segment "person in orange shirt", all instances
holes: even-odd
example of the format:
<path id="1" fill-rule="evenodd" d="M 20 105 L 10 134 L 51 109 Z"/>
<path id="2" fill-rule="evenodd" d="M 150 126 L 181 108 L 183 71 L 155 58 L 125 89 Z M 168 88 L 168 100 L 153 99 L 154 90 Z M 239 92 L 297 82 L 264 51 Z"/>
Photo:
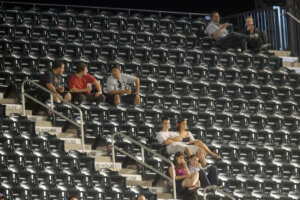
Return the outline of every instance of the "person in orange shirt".
<path id="1" fill-rule="evenodd" d="M 88 74 L 88 67 L 85 63 L 81 63 L 77 65 L 76 69 L 76 73 L 71 76 L 68 83 L 69 90 L 71 91 L 73 97 L 73 101 L 76 102 L 76 101 L 80 103 L 83 101 L 95 102 L 95 100 L 97 104 L 105 101 L 105 97 L 102 93 L 100 82 L 95 79 L 92 75 Z M 97 91 L 96 93 L 91 93 L 93 84 L 94 85 Z"/>

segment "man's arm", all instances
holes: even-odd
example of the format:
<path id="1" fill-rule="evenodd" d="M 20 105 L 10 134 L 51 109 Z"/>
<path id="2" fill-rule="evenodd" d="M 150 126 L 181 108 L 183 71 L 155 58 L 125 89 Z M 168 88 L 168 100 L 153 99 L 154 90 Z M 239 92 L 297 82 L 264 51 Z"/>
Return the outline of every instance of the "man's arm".
<path id="1" fill-rule="evenodd" d="M 228 25 L 229 24 L 226 23 L 222 24 L 220 28 L 214 33 L 213 32 L 212 36 L 216 41 L 219 36 L 222 30 L 228 26 Z"/>
<path id="2" fill-rule="evenodd" d="M 86 86 L 88 87 L 84 89 L 72 88 L 70 90 L 71 92 L 76 93 L 81 93 L 86 92 L 91 90 L 89 86 Z"/>
<path id="3" fill-rule="evenodd" d="M 100 82 L 95 79 L 94 82 L 95 88 L 97 89 L 98 93 L 102 94 L 102 90 L 101 87 Z"/>
<path id="4" fill-rule="evenodd" d="M 135 82 L 136 88 L 136 95 L 139 95 L 140 86 L 140 82 L 139 78 L 136 78 Z"/>

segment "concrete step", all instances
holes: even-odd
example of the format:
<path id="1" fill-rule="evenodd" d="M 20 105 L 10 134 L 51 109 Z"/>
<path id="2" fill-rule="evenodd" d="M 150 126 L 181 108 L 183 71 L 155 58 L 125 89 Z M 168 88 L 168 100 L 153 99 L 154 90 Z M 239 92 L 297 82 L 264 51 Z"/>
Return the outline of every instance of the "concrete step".
<path id="1" fill-rule="evenodd" d="M 18 104 L 18 100 L 15 98 L 2 98 L 1 100 L 0 98 L 0 103 L 3 104 L 17 104 L 21 106 L 22 105 Z"/>
<path id="2" fill-rule="evenodd" d="M 125 168 L 127 169 L 121 169 L 119 172 L 119 174 L 127 178 L 125 179 L 127 180 L 136 181 L 140 181 L 142 180 L 142 176 L 139 174 L 136 173 L 138 172 L 134 169 L 129 169 Z"/>
<path id="3" fill-rule="evenodd" d="M 300 62 L 291 62 L 293 63 L 289 62 L 283 62 L 283 66 L 286 67 L 293 67 L 300 68 Z"/>
<path id="4" fill-rule="evenodd" d="M 110 156 L 98 156 L 94 157 L 95 159 L 95 168 L 98 170 L 102 168 L 106 168 L 113 169 L 113 164 L 112 160 Z M 116 170 L 121 170 L 122 168 L 122 163 L 118 162 L 114 163 L 116 164 L 115 167 L 116 165 Z"/>
<path id="5" fill-rule="evenodd" d="M 298 62 L 298 57 L 292 57 L 280 56 L 278 57 L 282 58 L 283 63 L 284 62 L 288 62 L 293 63 Z"/>
<path id="6" fill-rule="evenodd" d="M 6 110 L 18 110 L 22 111 L 22 109 L 23 109 L 21 104 L 9 103 L 1 103 L 5 105 L 6 105 Z M 5 100 L 7 99 L 2 99 Z"/>
<path id="7" fill-rule="evenodd" d="M 291 55 L 291 51 L 285 51 L 273 50 L 269 50 L 270 53 L 275 53 L 276 56 L 290 56 Z"/>
<path id="8" fill-rule="evenodd" d="M 147 188 L 149 188 L 150 191 L 157 194 L 162 193 L 168 193 L 166 182 L 165 184 L 161 183 L 158 184 L 154 187 L 152 187 L 152 181 L 154 180 L 143 180 L 139 181 L 131 180 L 126 180 L 126 185 L 130 187 L 130 186 L 137 185 Z"/>
<path id="9" fill-rule="evenodd" d="M 158 200 L 169 200 L 173 199 L 173 195 L 170 193 L 159 193 L 157 194 Z"/>
<path id="10" fill-rule="evenodd" d="M 23 111 L 21 110 L 15 110 L 7 109 L 6 107 L 6 115 L 8 115 L 12 113 L 15 113 L 23 115 Z M 31 115 L 32 115 L 32 110 L 26 110 L 25 112 L 26 116 Z"/>
<path id="11" fill-rule="evenodd" d="M 43 132 L 48 132 L 54 134 L 60 134 L 62 132 L 62 128 L 61 127 L 45 126 L 36 126 L 36 133 Z"/>
<path id="12" fill-rule="evenodd" d="M 80 144 L 66 144 L 65 142 L 65 150 L 67 151 L 71 150 L 75 150 L 82 151 L 82 145 Z M 91 145 L 85 145 L 85 150 L 91 150 Z"/>
<path id="13" fill-rule="evenodd" d="M 27 115 L 27 118 L 32 121 L 36 122 L 41 121 L 47 121 L 47 116 L 32 115 Z"/>
<path id="14" fill-rule="evenodd" d="M 51 121 L 41 120 L 36 120 L 35 122 L 36 126 L 47 127 L 53 127 L 52 122 Z"/>

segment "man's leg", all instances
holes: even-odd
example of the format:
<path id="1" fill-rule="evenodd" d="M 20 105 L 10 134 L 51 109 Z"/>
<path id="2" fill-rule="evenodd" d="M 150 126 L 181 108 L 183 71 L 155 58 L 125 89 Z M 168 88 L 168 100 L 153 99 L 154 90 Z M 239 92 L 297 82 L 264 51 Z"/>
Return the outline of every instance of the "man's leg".
<path id="1" fill-rule="evenodd" d="M 134 106 L 138 104 L 140 104 L 140 96 L 138 95 L 136 95 L 134 101 Z"/>
<path id="2" fill-rule="evenodd" d="M 101 102 L 105 102 L 105 96 L 102 94 L 96 97 L 95 94 L 91 94 L 87 95 L 87 96 L 86 100 L 90 102 L 96 102 L 96 104 L 99 104 Z"/>
<path id="3" fill-rule="evenodd" d="M 201 183 L 201 184 L 203 187 L 204 188 L 210 185 L 212 185 L 207 175 L 205 170 L 201 169 L 199 172 L 199 179 Z"/>
<path id="4" fill-rule="evenodd" d="M 217 185 L 218 183 L 218 170 L 216 166 L 212 166 L 208 168 L 208 174 L 207 176 L 209 180 L 212 185 Z"/>
<path id="5" fill-rule="evenodd" d="M 86 96 L 83 94 L 75 93 L 71 94 L 73 95 L 73 100 L 74 102 L 78 102 L 79 104 L 84 101 L 86 100 Z"/>
<path id="6" fill-rule="evenodd" d="M 120 95 L 119 94 L 115 94 L 114 97 L 114 105 L 117 105 L 121 103 Z"/>

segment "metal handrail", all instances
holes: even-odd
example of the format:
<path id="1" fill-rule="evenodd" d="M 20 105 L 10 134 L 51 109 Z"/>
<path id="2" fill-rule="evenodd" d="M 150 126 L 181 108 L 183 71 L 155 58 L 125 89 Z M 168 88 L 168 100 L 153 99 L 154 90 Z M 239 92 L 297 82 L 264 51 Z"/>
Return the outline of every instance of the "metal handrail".
<path id="1" fill-rule="evenodd" d="M 298 19 L 293 15 L 289 12 L 285 12 L 285 13 L 280 14 L 283 15 L 287 15 L 297 22 L 298 23 L 300 24 L 300 20 Z"/>
<path id="2" fill-rule="evenodd" d="M 117 132 L 112 135 L 112 151 L 113 165 L 113 169 L 116 170 L 115 164 L 115 149 L 119 151 L 137 162 L 143 165 L 151 170 L 155 172 L 169 181 L 171 181 L 173 186 L 173 196 L 175 200 L 177 199 L 176 189 L 175 168 L 173 162 L 161 155 L 155 152 L 149 148 L 139 142 L 124 134 L 119 132 Z M 145 162 L 144 152 L 145 150 L 149 152 L 166 162 L 170 164 L 172 168 L 172 172 L 173 174 L 172 178 L 168 176 L 164 173 L 154 168 L 146 163 Z M 142 161 L 138 160 L 137 158 L 120 148 L 114 145 L 115 137 L 117 135 L 121 136 L 135 144 L 141 147 L 142 157 Z"/>
<path id="3" fill-rule="evenodd" d="M 82 151 L 85 152 L 85 148 L 84 131 L 83 114 L 81 109 L 70 102 L 65 100 L 56 94 L 46 88 L 42 86 L 36 82 L 28 79 L 27 79 L 23 81 L 21 90 L 22 94 L 22 105 L 23 113 L 24 117 L 26 115 L 25 110 L 25 96 L 35 102 L 48 109 L 52 112 L 67 120 L 68 121 L 78 127 L 80 127 L 81 133 L 81 139 L 82 147 Z M 79 124 L 73 120 L 54 110 L 53 99 L 53 95 L 60 99 L 63 102 L 71 107 L 75 109 L 79 112 L 80 116 L 80 124 Z M 26 93 L 25 92 L 24 87 L 26 82 L 28 82 L 32 84 L 46 92 L 50 94 L 50 99 L 51 105 L 50 107 L 37 99 Z"/>
<path id="4" fill-rule="evenodd" d="M 228 198 L 232 200 L 235 200 L 235 198 L 231 195 L 221 190 L 218 186 L 214 185 L 210 185 L 210 186 L 205 187 L 203 195 L 203 200 L 206 200 L 206 194 L 207 190 L 214 190 L 220 193 Z"/>
<path id="5" fill-rule="evenodd" d="M 11 4 L 27 5 L 40 6 L 52 6 L 56 7 L 75 8 L 79 8 L 96 9 L 97 11 L 102 10 L 111 10 L 126 11 L 130 14 L 132 11 L 135 12 L 141 12 L 154 13 L 158 13 L 160 17 L 161 15 L 162 14 L 172 14 L 185 15 L 189 15 L 190 19 L 193 16 L 206 16 L 210 14 L 206 13 L 202 13 L 186 12 L 169 11 L 153 10 L 139 9 L 123 8 L 105 7 L 92 6 L 76 5 L 69 5 L 57 4 L 39 3 L 28 3 L 24 2 L 6 1 L 0 1 L 2 3 L 2 7 L 4 3 Z"/>

